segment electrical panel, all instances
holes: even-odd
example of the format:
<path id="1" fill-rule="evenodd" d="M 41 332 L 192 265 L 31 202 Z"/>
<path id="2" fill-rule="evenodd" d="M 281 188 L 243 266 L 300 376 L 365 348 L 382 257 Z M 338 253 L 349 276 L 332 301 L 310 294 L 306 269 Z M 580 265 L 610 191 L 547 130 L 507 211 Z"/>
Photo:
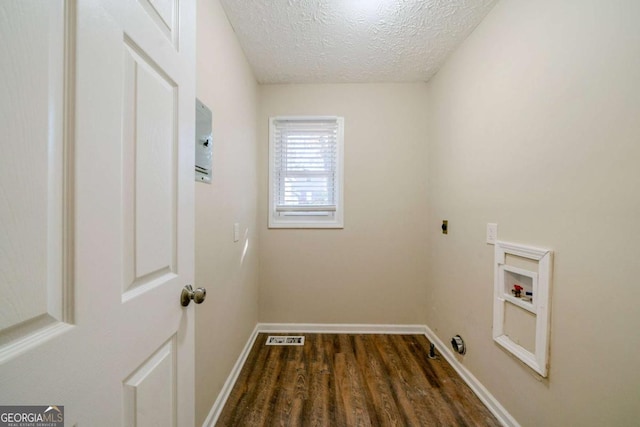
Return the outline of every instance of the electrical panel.
<path id="1" fill-rule="evenodd" d="M 196 98 L 196 129 L 195 152 L 195 180 L 199 182 L 211 183 L 212 173 L 212 150 L 213 146 L 212 129 L 212 115 L 211 110 Z"/>

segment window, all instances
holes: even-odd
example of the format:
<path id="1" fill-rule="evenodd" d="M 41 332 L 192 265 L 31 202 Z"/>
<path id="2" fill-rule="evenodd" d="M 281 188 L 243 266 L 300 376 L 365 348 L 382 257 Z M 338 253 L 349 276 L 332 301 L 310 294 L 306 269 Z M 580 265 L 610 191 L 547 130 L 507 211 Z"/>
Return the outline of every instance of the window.
<path id="1" fill-rule="evenodd" d="M 278 117 L 270 119 L 269 212 L 269 228 L 343 228 L 343 149 L 344 119 L 340 117 L 325 117 L 301 116 L 299 117 Z"/>

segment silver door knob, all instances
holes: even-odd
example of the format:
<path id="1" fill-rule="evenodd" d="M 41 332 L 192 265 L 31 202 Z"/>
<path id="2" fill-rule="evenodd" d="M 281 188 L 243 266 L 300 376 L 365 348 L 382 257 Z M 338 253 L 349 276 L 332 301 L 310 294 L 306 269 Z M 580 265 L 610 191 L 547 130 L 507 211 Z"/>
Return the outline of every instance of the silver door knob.
<path id="1" fill-rule="evenodd" d="M 206 295 L 206 288 L 198 288 L 194 291 L 192 285 L 186 285 L 183 289 L 181 293 L 180 301 L 182 306 L 188 306 L 193 299 L 196 304 L 200 304 L 205 301 Z"/>

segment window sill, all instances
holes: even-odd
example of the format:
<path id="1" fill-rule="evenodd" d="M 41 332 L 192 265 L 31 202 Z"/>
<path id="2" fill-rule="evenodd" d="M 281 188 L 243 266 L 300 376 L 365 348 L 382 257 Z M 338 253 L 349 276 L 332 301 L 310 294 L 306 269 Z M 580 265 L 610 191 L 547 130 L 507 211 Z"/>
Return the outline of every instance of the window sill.
<path id="1" fill-rule="evenodd" d="M 268 225 L 268 229 L 344 229 L 344 223 L 332 222 L 314 222 L 284 221 L 276 222 L 270 221 Z"/>

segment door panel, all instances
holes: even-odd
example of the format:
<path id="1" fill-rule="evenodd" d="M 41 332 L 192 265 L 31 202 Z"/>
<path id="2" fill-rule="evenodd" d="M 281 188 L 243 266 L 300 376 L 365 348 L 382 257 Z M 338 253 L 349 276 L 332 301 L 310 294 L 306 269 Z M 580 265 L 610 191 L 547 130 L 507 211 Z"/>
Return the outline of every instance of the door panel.
<path id="1" fill-rule="evenodd" d="M 175 105 L 174 86 L 151 68 L 138 63 L 136 77 L 137 84 L 136 97 L 136 178 L 135 182 L 136 190 L 136 276 L 140 277 L 169 267 L 173 264 L 174 242 L 174 173 L 175 165 L 174 156 L 175 142 L 174 119 L 176 115 L 174 109 Z"/>
<path id="2" fill-rule="evenodd" d="M 124 426 L 147 426 L 151 427 L 164 426 L 176 426 L 177 401 L 176 397 L 176 340 L 174 336 L 147 360 L 128 378 L 124 382 Z"/>
<path id="3" fill-rule="evenodd" d="M 0 168 L 0 307 L 0 361 L 13 357 L 29 348 L 37 347 L 42 341 L 63 330 L 65 321 L 71 321 L 66 309 L 71 305 L 70 278 L 66 267 L 68 250 L 67 202 L 70 198 L 70 190 L 65 184 L 65 167 L 69 160 L 65 155 L 68 149 L 65 134 L 65 78 L 68 71 L 65 56 L 65 39 L 74 24 L 67 19 L 63 1 L 40 2 L 3 2 L 0 7 L 0 118 L 2 125 Z"/>
<path id="4" fill-rule="evenodd" d="M 175 83 L 137 47 L 128 42 L 125 49 L 124 127 L 123 131 L 124 173 L 123 189 L 127 195 L 125 202 L 125 236 L 132 236 L 126 241 L 125 256 L 127 275 L 124 283 L 126 289 L 153 283 L 161 283 L 174 277 L 176 252 L 176 205 L 177 135 L 176 130 L 177 110 L 177 88 Z"/>
<path id="5" fill-rule="evenodd" d="M 177 27 L 178 25 L 177 12 L 179 8 L 177 0 L 140 0 L 141 4 L 158 27 L 158 28 L 177 48 L 178 34 Z"/>

